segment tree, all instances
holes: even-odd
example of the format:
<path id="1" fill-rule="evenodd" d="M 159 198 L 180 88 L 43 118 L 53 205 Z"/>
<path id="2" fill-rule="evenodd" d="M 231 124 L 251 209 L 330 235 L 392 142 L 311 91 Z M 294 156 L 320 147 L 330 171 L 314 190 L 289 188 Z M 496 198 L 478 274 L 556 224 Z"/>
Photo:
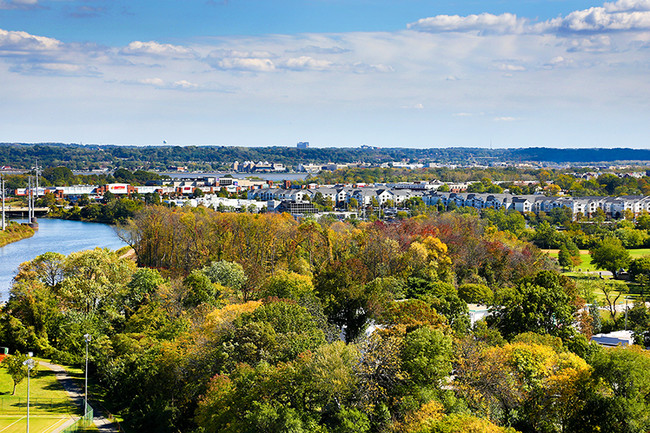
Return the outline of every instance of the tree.
<path id="1" fill-rule="evenodd" d="M 113 193 L 109 191 L 106 191 L 103 196 L 103 203 L 107 204 L 116 199 L 116 195 Z"/>
<path id="2" fill-rule="evenodd" d="M 235 262 L 230 262 L 223 260 L 221 261 L 213 262 L 208 266 L 204 267 L 202 271 L 213 283 L 232 288 L 236 290 L 241 290 L 245 284 L 247 280 L 243 267 L 239 264 Z"/>
<path id="3" fill-rule="evenodd" d="M 409 375 L 410 380 L 416 385 L 421 386 L 440 386 L 442 382 L 451 372 L 452 366 L 451 362 L 452 358 L 452 341 L 450 337 L 445 335 L 441 330 L 428 327 L 422 327 L 408 333 L 405 337 L 402 353 L 404 369 Z"/>
<path id="4" fill-rule="evenodd" d="M 28 373 L 28 369 L 24 362 L 28 359 L 27 355 L 21 354 L 17 354 L 8 356 L 2 363 L 2 365 L 7 371 L 11 377 L 13 382 L 13 386 L 12 395 L 15 395 L 16 387 L 26 377 Z M 35 365 L 39 365 L 36 362 Z"/>
<path id="5" fill-rule="evenodd" d="M 459 286 L 458 291 L 458 296 L 464 301 L 468 303 L 488 304 L 492 301 L 493 293 L 491 289 L 487 286 L 482 284 L 477 284 L 470 283 Z"/>
<path id="6" fill-rule="evenodd" d="M 544 221 L 536 227 L 534 238 L 534 242 L 541 248 L 553 248 L 558 246 L 559 240 L 559 236 L 560 236 L 555 227 L 550 225 L 547 221 Z"/>
<path id="7" fill-rule="evenodd" d="M 19 281 L 29 279 L 33 275 L 44 284 L 50 287 L 54 287 L 64 279 L 64 264 L 65 256 L 59 253 L 51 252 L 47 252 L 38 256 L 31 261 L 21 264 L 18 273 L 14 280 Z"/>
<path id="8" fill-rule="evenodd" d="M 645 276 L 650 278 L 650 257 L 646 256 L 647 257 L 643 257 L 631 260 L 629 267 L 630 276 L 633 280 L 638 281 L 639 277 Z"/>
<path id="9" fill-rule="evenodd" d="M 75 177 L 71 169 L 67 167 L 47 167 L 42 171 L 42 176 L 49 181 L 51 185 L 58 186 L 72 185 L 75 181 Z"/>
<path id="10" fill-rule="evenodd" d="M 573 265 L 569 251 L 565 244 L 563 244 L 562 246 L 561 244 L 558 254 L 558 262 L 562 268 L 571 268 Z"/>
<path id="11" fill-rule="evenodd" d="M 114 295 L 120 293 L 125 285 L 129 282 L 136 266 L 132 261 L 120 258 L 116 253 L 107 249 L 95 248 L 96 249 L 73 253 L 66 257 L 64 264 L 64 280 L 60 283 L 59 296 L 68 307 L 86 314 L 94 313 L 101 306 L 105 307 L 109 304 L 105 300 L 114 299 Z"/>
<path id="12" fill-rule="evenodd" d="M 592 362 L 593 370 L 591 383 L 584 387 L 584 394 L 585 405 L 580 417 L 577 417 L 567 431 L 587 432 L 640 433 L 650 431 L 650 412 L 648 408 L 648 395 L 650 395 L 650 377 L 647 373 L 650 369 L 650 355 L 639 346 L 625 347 L 619 347 L 597 352 Z"/>
<path id="13" fill-rule="evenodd" d="M 313 293 L 314 287 L 310 277 L 291 272 L 279 271 L 267 281 L 263 292 L 265 296 L 292 299 L 297 301 L 305 296 Z"/>
<path id="14" fill-rule="evenodd" d="M 619 269 L 625 268 L 630 264 L 631 258 L 629 253 L 624 247 L 619 239 L 611 236 L 605 238 L 590 251 L 591 259 L 591 263 L 599 269 L 609 270 L 616 279 Z"/>
<path id="15" fill-rule="evenodd" d="M 219 294 L 217 286 L 211 282 L 210 278 L 201 271 L 199 270 L 194 270 L 186 277 L 183 283 L 187 291 L 186 295 L 184 296 L 183 303 L 186 307 L 195 307 L 204 303 L 215 305 Z"/>
<path id="16" fill-rule="evenodd" d="M 165 281 L 157 270 L 148 268 L 139 268 L 132 276 L 131 280 L 127 285 L 126 290 L 122 300 L 127 317 L 137 311 L 141 305 L 149 301 L 152 294 L 156 292 Z"/>
<path id="17" fill-rule="evenodd" d="M 573 314 L 575 310 L 574 299 L 570 296 L 568 286 L 572 283 L 565 277 L 561 277 L 550 271 L 542 271 L 533 277 L 522 279 L 516 287 L 510 289 L 504 288 L 496 296 L 493 307 L 490 309 L 491 315 L 487 317 L 488 324 L 496 326 L 505 338 L 509 339 L 518 334 L 525 332 L 547 333 L 556 336 L 570 336 L 573 332 Z"/>
<path id="18" fill-rule="evenodd" d="M 503 346 L 490 347 L 471 351 L 467 356 L 459 357 L 456 370 L 456 383 L 460 394 L 466 398 L 469 405 L 479 413 L 483 412 L 491 419 L 507 425 L 512 425 L 522 431 L 556 431 L 556 425 L 565 426 L 573 414 L 579 411 L 582 407 L 579 396 L 582 382 L 589 376 L 590 367 L 584 360 L 560 347 L 532 342 L 514 342 Z"/>

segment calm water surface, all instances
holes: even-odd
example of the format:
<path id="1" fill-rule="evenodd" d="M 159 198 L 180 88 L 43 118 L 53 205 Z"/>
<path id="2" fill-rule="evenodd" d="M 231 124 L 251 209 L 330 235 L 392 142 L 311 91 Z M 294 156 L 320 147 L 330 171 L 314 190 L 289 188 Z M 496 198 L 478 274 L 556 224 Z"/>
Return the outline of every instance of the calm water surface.
<path id="1" fill-rule="evenodd" d="M 90 223 L 52 219 L 39 219 L 39 229 L 32 238 L 26 239 L 0 247 L 0 301 L 6 301 L 12 280 L 20 263 L 31 260 L 37 256 L 49 251 L 58 252 L 66 255 L 73 252 L 101 247 L 113 249 L 121 248 L 126 243 L 119 239 L 112 227 L 106 224 Z"/>

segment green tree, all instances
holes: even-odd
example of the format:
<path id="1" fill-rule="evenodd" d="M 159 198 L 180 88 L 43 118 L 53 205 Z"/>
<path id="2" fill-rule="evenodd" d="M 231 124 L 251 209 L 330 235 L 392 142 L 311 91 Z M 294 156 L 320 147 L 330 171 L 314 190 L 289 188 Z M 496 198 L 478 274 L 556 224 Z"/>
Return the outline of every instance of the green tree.
<path id="1" fill-rule="evenodd" d="M 572 262 L 570 253 L 568 249 L 565 244 L 564 244 L 560 246 L 560 247 L 558 255 L 558 262 L 562 268 L 570 268 L 573 266 L 573 262 Z"/>
<path id="2" fill-rule="evenodd" d="M 650 428 L 650 413 L 648 406 L 648 395 L 650 395 L 650 377 L 647 373 L 650 369 L 650 357 L 647 352 L 638 346 L 626 347 L 619 347 L 598 352 L 591 363 L 593 368 L 592 381 L 588 386 L 584 386 L 584 399 L 586 403 L 580 415 L 576 417 L 567 431 L 586 432 L 606 431 L 616 433 L 640 433 L 647 432 Z"/>
<path id="3" fill-rule="evenodd" d="M 445 378 L 451 373 L 452 365 L 452 341 L 450 337 L 445 335 L 441 330 L 427 326 L 416 329 L 405 336 L 404 345 L 402 353 L 404 369 L 409 375 L 410 380 L 416 385 L 421 386 L 440 386 Z"/>
<path id="4" fill-rule="evenodd" d="M 186 290 L 186 294 L 183 298 L 183 304 L 187 307 L 195 307 L 203 303 L 215 305 L 217 302 L 217 298 L 220 294 L 217 287 L 206 274 L 199 270 L 194 270 L 184 279 L 183 284 Z"/>
<path id="5" fill-rule="evenodd" d="M 212 282 L 224 286 L 237 290 L 242 290 L 247 280 L 246 275 L 242 266 L 235 262 L 230 262 L 223 260 L 221 261 L 213 262 L 209 265 L 203 268 L 202 271 Z"/>
<path id="6" fill-rule="evenodd" d="M 492 301 L 493 293 L 491 289 L 487 285 L 479 284 L 467 283 L 459 286 L 458 291 L 458 296 L 464 301 L 468 303 L 488 304 Z"/>
<path id="7" fill-rule="evenodd" d="M 28 359 L 27 355 L 21 354 L 17 354 L 8 356 L 2 363 L 2 365 L 7 371 L 11 377 L 13 382 L 13 386 L 12 395 L 15 395 L 16 387 L 21 382 L 26 378 L 28 373 L 28 369 L 24 362 Z M 35 363 L 36 365 L 39 363 Z"/>
<path id="8" fill-rule="evenodd" d="M 500 291 L 495 298 L 494 305 L 491 309 L 491 315 L 487 317 L 488 324 L 497 328 L 505 338 L 509 339 L 518 334 L 526 332 L 546 333 L 555 336 L 566 337 L 573 334 L 573 315 L 575 308 L 572 297 L 567 293 L 567 280 L 550 271 L 542 271 L 532 278 L 523 279 L 516 287 L 509 289 L 505 288 Z"/>
<path id="9" fill-rule="evenodd" d="M 592 249 L 590 251 L 591 259 L 591 263 L 599 269 L 604 269 L 610 271 L 614 277 L 616 277 L 620 268 L 625 268 L 629 265 L 631 260 L 629 252 L 625 248 L 620 240 L 617 238 L 609 236 L 605 238 Z"/>
<path id="10" fill-rule="evenodd" d="M 544 221 L 537 226 L 535 231 L 534 240 L 535 244 L 541 248 L 554 248 L 558 246 L 560 236 L 555 227 L 550 224 L 546 221 Z"/>

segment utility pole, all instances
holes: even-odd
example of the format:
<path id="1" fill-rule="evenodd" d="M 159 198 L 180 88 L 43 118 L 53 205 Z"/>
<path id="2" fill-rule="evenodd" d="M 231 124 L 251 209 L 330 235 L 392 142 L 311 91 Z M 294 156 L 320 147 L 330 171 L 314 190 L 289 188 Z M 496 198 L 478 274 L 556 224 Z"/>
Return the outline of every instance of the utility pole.
<path id="1" fill-rule="evenodd" d="M 28 223 L 31 223 L 32 213 L 32 202 L 31 198 L 32 194 L 32 189 L 31 176 L 32 175 L 28 176 L 28 188 L 27 192 L 28 206 Z"/>
<path id="2" fill-rule="evenodd" d="M 38 161 L 36 158 L 35 175 L 36 194 L 36 200 L 38 199 L 39 191 L 39 170 Z"/>
<path id="3" fill-rule="evenodd" d="M 30 374 L 31 370 L 35 367 L 35 362 L 32 357 L 32 353 L 30 351 L 29 358 L 22 363 L 28 368 L 27 375 L 27 407 L 26 428 L 26 432 L 29 433 L 30 409 Z"/>
<path id="4" fill-rule="evenodd" d="M 0 185 L 2 201 L 2 214 L 1 227 L 3 231 L 6 229 L 6 225 L 5 206 L 5 185 L 4 176 L 0 174 Z"/>

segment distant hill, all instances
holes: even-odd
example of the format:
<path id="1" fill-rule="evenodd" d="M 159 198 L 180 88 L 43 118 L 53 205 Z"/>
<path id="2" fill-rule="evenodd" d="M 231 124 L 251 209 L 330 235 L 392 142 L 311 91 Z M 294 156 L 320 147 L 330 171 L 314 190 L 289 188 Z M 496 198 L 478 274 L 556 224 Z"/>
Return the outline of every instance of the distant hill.
<path id="1" fill-rule="evenodd" d="M 572 164 L 583 163 L 594 164 L 601 163 L 650 161 L 650 150 L 618 148 L 614 149 L 595 148 L 589 149 L 524 148 L 508 149 L 458 148 L 316 148 L 299 149 L 294 147 L 177 146 L 142 146 L 90 145 L 55 143 L 26 144 L 22 143 L 0 143 L 0 164 L 20 168 L 30 168 L 37 158 L 41 166 L 65 166 L 74 170 L 95 169 L 102 167 L 119 168 L 168 169 L 175 166 L 187 166 L 193 169 L 215 169 L 226 168 L 235 161 L 268 161 L 293 166 L 302 163 L 336 163 L 359 162 L 376 164 L 393 161 L 455 163 L 527 162 L 567 163 Z"/>

